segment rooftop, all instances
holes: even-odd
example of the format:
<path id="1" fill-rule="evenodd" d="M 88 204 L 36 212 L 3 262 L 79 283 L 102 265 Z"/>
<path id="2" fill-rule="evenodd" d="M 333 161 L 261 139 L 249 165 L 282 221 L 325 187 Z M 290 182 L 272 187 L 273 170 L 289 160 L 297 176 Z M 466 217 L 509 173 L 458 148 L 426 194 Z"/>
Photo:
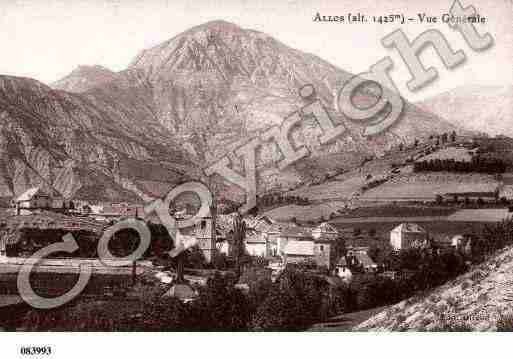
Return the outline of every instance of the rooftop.
<path id="1" fill-rule="evenodd" d="M 30 201 L 37 193 L 37 195 L 49 197 L 48 193 L 43 192 L 40 187 L 33 187 L 28 189 L 19 196 L 16 198 L 16 202 Z"/>
<path id="2" fill-rule="evenodd" d="M 314 247 L 315 245 L 313 241 L 298 241 L 292 240 L 287 243 L 285 247 L 284 252 L 286 255 L 294 255 L 313 256 L 314 254 Z"/>
<path id="3" fill-rule="evenodd" d="M 426 230 L 415 223 L 402 223 L 395 228 L 391 231 L 398 232 L 396 231 L 403 233 L 426 233 Z"/>

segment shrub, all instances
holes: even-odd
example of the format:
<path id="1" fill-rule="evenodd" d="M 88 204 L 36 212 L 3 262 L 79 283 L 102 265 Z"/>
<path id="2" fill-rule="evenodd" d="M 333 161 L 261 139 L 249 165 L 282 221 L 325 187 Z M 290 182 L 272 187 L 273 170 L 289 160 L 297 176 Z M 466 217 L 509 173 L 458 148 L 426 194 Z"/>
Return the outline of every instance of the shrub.
<path id="1" fill-rule="evenodd" d="M 248 301 L 244 294 L 235 288 L 233 284 L 226 277 L 216 274 L 213 278 L 209 279 L 207 286 L 201 289 L 199 298 L 190 304 L 190 316 L 189 329 L 192 330 L 210 331 L 214 330 L 221 331 L 233 331 L 246 330 L 251 315 Z"/>
<path id="2" fill-rule="evenodd" d="M 472 331 L 472 327 L 469 324 L 460 322 L 442 321 L 440 325 L 434 328 L 432 331 L 437 332 L 468 332 Z"/>
<path id="3" fill-rule="evenodd" d="M 501 314 L 498 319 L 496 325 L 498 333 L 499 332 L 513 332 L 513 314 L 509 314 L 505 315 Z"/>
<path id="4" fill-rule="evenodd" d="M 317 278 L 292 269 L 286 269 L 282 274 L 278 282 L 273 285 L 268 295 L 258 308 L 252 319 L 251 326 L 252 330 L 299 330 L 316 321 L 320 320 L 323 316 L 323 310 L 327 311 L 323 295 L 324 290 L 322 281 Z"/>

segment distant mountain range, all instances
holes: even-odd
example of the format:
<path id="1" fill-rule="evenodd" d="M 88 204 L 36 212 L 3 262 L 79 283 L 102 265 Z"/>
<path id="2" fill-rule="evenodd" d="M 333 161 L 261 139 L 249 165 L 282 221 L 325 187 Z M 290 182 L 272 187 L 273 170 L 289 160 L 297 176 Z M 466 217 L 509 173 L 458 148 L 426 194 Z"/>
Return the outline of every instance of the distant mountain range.
<path id="1" fill-rule="evenodd" d="M 428 110 L 452 123 L 456 126 L 465 128 L 474 131 L 484 132 L 490 135 L 502 135 L 513 137 L 513 86 L 472 86 L 460 87 L 428 99 L 416 104 L 423 110 Z"/>
<path id="2" fill-rule="evenodd" d="M 279 184 L 289 186 L 332 167 L 346 167 L 369 155 L 378 154 L 401 142 L 408 142 L 437 133 L 451 131 L 458 127 L 425 110 L 407 102 L 403 117 L 390 131 L 372 138 L 363 138 L 361 125 L 347 121 L 333 106 L 337 88 L 352 75 L 315 56 L 291 48 L 263 33 L 245 29 L 223 21 L 214 21 L 190 29 L 159 45 L 141 52 L 127 69 L 116 73 L 99 66 L 82 66 L 49 87 L 31 79 L 0 76 L 0 196 L 14 196 L 33 184 L 51 186 L 68 197 L 96 200 L 146 200 L 165 193 L 173 184 L 188 178 L 202 178 L 200 168 L 220 157 L 263 129 L 282 122 L 283 118 L 303 105 L 297 89 L 306 84 L 313 84 L 319 97 L 336 121 L 344 121 L 349 133 L 330 145 L 320 145 L 317 138 L 321 130 L 309 119 L 293 133 L 294 140 L 309 147 L 311 157 L 280 173 L 273 164 L 282 156 L 272 143 L 263 148 L 258 164 L 261 175 L 258 191 L 264 191 Z M 243 192 L 219 180 L 214 187 L 239 199 Z M 374 101 L 375 95 L 361 94 L 364 100 Z M 240 161 L 234 161 L 237 170 L 241 170 Z"/>

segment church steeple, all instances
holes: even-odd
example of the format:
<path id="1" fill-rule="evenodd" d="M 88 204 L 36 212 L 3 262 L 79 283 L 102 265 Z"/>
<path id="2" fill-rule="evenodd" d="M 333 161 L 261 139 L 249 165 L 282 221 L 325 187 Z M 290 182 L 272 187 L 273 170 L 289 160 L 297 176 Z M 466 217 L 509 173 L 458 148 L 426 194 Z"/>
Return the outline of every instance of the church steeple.
<path id="1" fill-rule="evenodd" d="M 217 253 L 216 240 L 216 223 L 217 209 L 214 203 L 210 208 L 210 213 L 204 217 L 200 219 L 199 223 L 196 225 L 196 229 L 195 233 L 198 240 L 199 247 L 208 263 L 212 263 L 215 258 Z"/>

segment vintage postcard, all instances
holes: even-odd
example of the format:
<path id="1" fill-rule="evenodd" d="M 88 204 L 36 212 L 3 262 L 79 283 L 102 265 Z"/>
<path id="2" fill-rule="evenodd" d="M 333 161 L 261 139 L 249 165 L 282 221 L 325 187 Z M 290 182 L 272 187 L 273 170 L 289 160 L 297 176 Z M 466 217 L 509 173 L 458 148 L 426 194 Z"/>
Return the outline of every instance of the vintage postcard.
<path id="1" fill-rule="evenodd" d="M 3 50 L 0 62 L 0 328 L 7 332 L 304 332 L 396 332 L 513 331 L 513 2 L 509 0 L 274 1 L 158 0 L 19 0 L 0 3 L 0 41 Z M 55 347 L 28 342 L 16 348 L 20 357 L 51 357 Z"/>

